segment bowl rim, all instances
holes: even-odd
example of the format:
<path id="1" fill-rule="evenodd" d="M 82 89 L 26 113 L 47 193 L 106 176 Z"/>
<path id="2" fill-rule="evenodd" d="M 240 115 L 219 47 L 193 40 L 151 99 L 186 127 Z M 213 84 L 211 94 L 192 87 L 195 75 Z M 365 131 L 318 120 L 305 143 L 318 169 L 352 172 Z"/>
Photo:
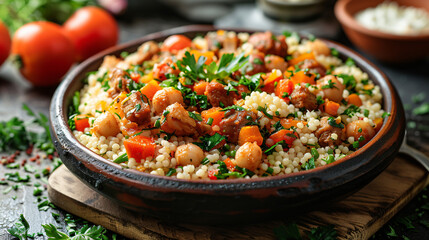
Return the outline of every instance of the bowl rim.
<path id="1" fill-rule="evenodd" d="M 394 34 L 371 29 L 364 26 L 358 22 L 350 12 L 346 10 L 349 4 L 352 4 L 354 0 L 340 0 L 335 3 L 334 10 L 335 15 L 341 24 L 346 26 L 362 34 L 380 38 L 384 39 L 388 39 L 401 41 L 413 40 L 422 41 L 429 40 L 429 33 L 420 34 L 412 35 L 406 35 Z M 377 1 L 384 2 L 384 0 L 377 0 L 375 1 L 368 1 L 369 4 L 379 4 Z M 365 6 L 363 9 L 374 6 Z"/>
<path id="2" fill-rule="evenodd" d="M 400 143 L 396 143 L 395 148 L 390 154 L 396 154 L 405 132 L 404 126 L 403 111 L 397 92 L 386 75 L 372 63 L 358 53 L 339 43 L 319 38 L 327 43 L 331 47 L 335 47 L 343 56 L 352 57 L 358 66 L 370 69 L 377 75 L 377 84 L 383 92 L 383 103 L 385 111 L 390 112 L 391 116 L 384 119 L 382 127 L 372 139 L 360 149 L 330 164 L 318 167 L 314 169 L 287 174 L 253 179 L 231 179 L 219 181 L 209 180 L 188 180 L 150 174 L 131 169 L 125 169 L 118 164 L 106 159 L 92 151 L 77 140 L 67 125 L 67 107 L 70 100 L 65 98 L 65 93 L 74 82 L 83 80 L 78 77 L 96 61 L 100 61 L 106 55 L 117 54 L 125 49 L 136 48 L 142 43 L 153 39 L 161 41 L 170 35 L 215 31 L 220 29 L 210 25 L 188 25 L 146 35 L 143 37 L 108 49 L 93 56 L 80 64 L 67 75 L 56 91 L 52 99 L 50 110 L 50 120 L 51 132 L 57 139 L 59 134 L 65 137 L 66 143 L 59 141 L 60 146 L 73 155 L 85 155 L 88 159 L 75 158 L 88 169 L 111 179 L 111 171 L 105 171 L 107 167 L 112 167 L 121 173 L 114 176 L 116 183 L 125 183 L 141 189 L 157 189 L 157 191 L 178 191 L 178 188 L 187 190 L 194 193 L 210 192 L 231 194 L 237 191 L 250 191 L 262 188 L 273 188 L 279 185 L 289 187 L 303 185 L 298 182 L 306 179 L 306 185 L 312 178 L 320 178 L 319 175 L 328 172 L 341 172 L 345 174 L 365 165 L 372 160 L 360 157 L 365 153 L 387 133 L 392 129 L 397 120 L 403 129 L 399 129 L 397 135 Z M 240 32 L 259 32 L 258 30 L 222 28 L 224 30 Z M 332 188 L 353 180 L 357 177 L 353 177 L 331 187 Z M 351 166 L 345 167 L 346 163 Z"/>

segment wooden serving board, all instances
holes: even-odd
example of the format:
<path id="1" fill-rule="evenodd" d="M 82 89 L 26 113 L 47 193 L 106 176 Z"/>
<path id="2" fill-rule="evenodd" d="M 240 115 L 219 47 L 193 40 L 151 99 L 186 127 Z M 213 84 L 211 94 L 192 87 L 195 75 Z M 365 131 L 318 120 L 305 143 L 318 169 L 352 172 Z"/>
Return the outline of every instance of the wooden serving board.
<path id="1" fill-rule="evenodd" d="M 184 239 L 188 240 L 223 239 L 274 239 L 273 229 L 288 222 L 276 221 L 239 226 L 218 227 L 214 226 L 199 226 L 177 223 L 177 225 L 169 224 L 157 219 L 135 213 L 120 207 L 108 199 L 91 189 L 75 177 L 65 166 L 61 166 L 50 176 L 48 192 L 50 200 L 59 207 L 82 218 L 132 239 Z M 429 181 L 429 176 L 424 169 L 413 160 L 400 155 L 394 161 L 386 170 L 368 185 L 353 195 L 327 208 L 305 214 L 297 219 L 298 226 L 303 232 L 311 227 L 330 224 L 334 225 L 339 235 L 339 239 L 367 239 L 371 236 L 405 205 L 424 188 Z"/>

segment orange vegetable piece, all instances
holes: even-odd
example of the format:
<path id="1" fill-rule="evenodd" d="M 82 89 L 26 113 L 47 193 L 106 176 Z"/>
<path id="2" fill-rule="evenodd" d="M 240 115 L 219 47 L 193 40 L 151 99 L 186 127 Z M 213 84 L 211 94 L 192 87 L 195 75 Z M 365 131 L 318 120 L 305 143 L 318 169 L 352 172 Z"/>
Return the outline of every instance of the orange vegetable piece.
<path id="1" fill-rule="evenodd" d="M 218 174 L 218 169 L 212 169 L 214 170 L 209 170 L 208 173 L 208 177 L 212 180 L 217 180 L 217 177 L 214 175 Z"/>
<path id="2" fill-rule="evenodd" d="M 288 63 L 293 66 L 302 62 L 307 59 L 309 59 L 316 60 L 313 52 L 309 52 L 311 53 L 305 53 L 295 58 L 291 59 Z"/>
<path id="3" fill-rule="evenodd" d="M 224 160 L 224 162 L 229 170 L 232 171 L 236 170 L 235 169 L 235 165 L 230 158 L 228 158 Z"/>
<path id="4" fill-rule="evenodd" d="M 298 134 L 292 130 L 282 129 L 275 133 L 270 136 L 269 138 L 273 140 L 274 144 L 283 140 L 287 143 L 286 144 L 290 145 L 292 144 L 294 140 L 298 138 Z"/>
<path id="5" fill-rule="evenodd" d="M 289 77 L 293 74 L 292 73 L 295 69 L 295 67 L 293 66 L 289 66 L 285 72 L 283 74 L 285 78 L 291 78 Z"/>
<path id="6" fill-rule="evenodd" d="M 290 102 L 290 99 L 286 96 L 287 97 L 283 97 L 283 96 L 285 92 L 289 95 L 292 94 L 292 93 L 294 89 L 294 85 L 292 81 L 285 79 L 280 80 L 280 81 L 275 89 L 275 95 L 281 98 L 288 103 Z"/>
<path id="7" fill-rule="evenodd" d="M 330 101 L 326 99 L 324 104 L 321 104 L 324 106 L 321 106 L 322 110 L 323 111 L 333 116 L 337 116 L 339 114 L 337 113 L 340 106 L 339 104 L 333 101 Z"/>
<path id="8" fill-rule="evenodd" d="M 250 143 L 256 142 L 259 146 L 262 145 L 263 141 L 263 138 L 257 126 L 246 126 L 240 129 L 238 143 L 240 145 L 242 145 L 247 142 L 252 142 Z"/>
<path id="9" fill-rule="evenodd" d="M 347 99 L 347 102 L 350 104 L 352 104 L 359 107 L 362 106 L 362 102 L 360 98 L 357 94 L 350 94 Z"/>
<path id="10" fill-rule="evenodd" d="M 191 50 L 190 52 L 191 56 L 193 53 L 196 62 L 198 62 L 198 60 L 201 56 L 206 57 L 206 59 L 205 64 L 209 65 L 212 61 L 213 63 L 214 52 L 212 51 L 201 52 L 197 50 Z"/>
<path id="11" fill-rule="evenodd" d="M 208 87 L 208 82 L 204 81 L 200 81 L 197 83 L 195 83 L 194 87 L 193 85 L 193 90 L 199 95 L 204 95 L 204 93 L 206 89 L 207 85 Z"/>
<path id="12" fill-rule="evenodd" d="M 150 99 L 151 101 L 156 92 L 162 89 L 162 87 L 160 87 L 157 81 L 153 80 L 152 80 L 146 84 L 143 88 L 141 88 L 140 92 Z"/>
<path id="13" fill-rule="evenodd" d="M 115 98 L 110 106 L 109 105 L 108 111 L 115 115 L 115 116 L 119 115 L 121 119 L 125 117 L 125 115 L 121 108 L 122 101 L 127 98 L 126 93 L 123 92 Z"/>
<path id="14" fill-rule="evenodd" d="M 295 73 L 294 74 L 290 79 L 293 83 L 294 85 L 296 84 L 305 83 L 303 84 L 308 83 L 312 85 L 315 85 L 316 83 L 315 79 L 315 75 L 311 73 L 307 73 L 307 75 L 304 71 L 300 71 Z"/>
<path id="15" fill-rule="evenodd" d="M 225 112 L 219 111 L 223 109 L 219 107 L 214 107 L 207 110 L 202 111 L 201 114 L 202 117 L 207 124 L 208 119 L 211 118 L 213 119 L 213 121 L 211 125 L 212 126 L 218 125 L 218 127 L 220 123 L 224 117 L 224 113 Z"/>
<path id="16" fill-rule="evenodd" d="M 89 128 L 90 126 L 88 117 L 84 115 L 77 115 L 79 116 L 75 116 L 74 120 L 75 122 L 76 130 L 79 131 L 83 132 L 86 129 L 84 128 Z"/>
<path id="17" fill-rule="evenodd" d="M 283 74 L 279 70 L 276 70 L 272 71 L 264 81 L 264 85 L 269 85 L 267 84 L 273 83 L 277 81 L 278 81 L 283 78 Z"/>
<path id="18" fill-rule="evenodd" d="M 284 128 L 289 129 L 292 127 L 297 127 L 297 124 L 301 122 L 302 123 L 305 125 L 307 125 L 307 122 L 305 121 L 296 120 L 288 118 L 286 119 L 281 119 L 280 124 L 281 122 L 281 124 Z"/>
<path id="19" fill-rule="evenodd" d="M 373 121 L 375 125 L 374 129 L 376 131 L 374 132 L 378 132 L 381 128 L 383 124 L 383 118 L 377 118 Z"/>
<path id="20" fill-rule="evenodd" d="M 141 160 L 151 156 L 154 156 L 155 150 L 155 144 L 152 138 L 147 137 L 139 135 L 138 135 L 125 140 L 124 139 L 124 144 L 127 154 L 129 158 L 134 158 L 137 162 L 141 162 Z"/>

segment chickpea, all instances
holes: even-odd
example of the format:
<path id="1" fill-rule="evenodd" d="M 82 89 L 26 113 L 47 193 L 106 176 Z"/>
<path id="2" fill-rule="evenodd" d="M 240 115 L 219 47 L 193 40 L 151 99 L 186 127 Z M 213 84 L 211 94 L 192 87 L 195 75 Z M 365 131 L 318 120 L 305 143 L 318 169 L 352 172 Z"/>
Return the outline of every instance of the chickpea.
<path id="1" fill-rule="evenodd" d="M 156 114 L 162 114 L 163 111 L 170 105 L 177 102 L 178 103 L 182 105 L 184 105 L 183 97 L 182 96 L 181 92 L 173 88 L 169 87 L 170 88 L 165 88 L 156 92 L 153 98 L 153 106 Z"/>
<path id="2" fill-rule="evenodd" d="M 274 55 L 267 55 L 265 58 L 265 65 L 268 71 L 270 72 L 274 69 L 278 69 L 282 72 L 286 71 L 286 70 L 288 66 L 287 62 L 284 59 L 284 58 Z"/>
<path id="3" fill-rule="evenodd" d="M 246 142 L 246 143 L 239 147 L 239 148 L 236 153 L 235 158 L 235 159 L 237 166 L 253 171 L 257 169 L 261 162 L 262 155 L 262 151 L 260 147 L 254 142 L 255 143 Z"/>
<path id="4" fill-rule="evenodd" d="M 309 41 L 306 43 L 309 48 L 313 51 L 315 55 L 322 55 L 329 56 L 331 55 L 331 51 L 330 48 L 321 40 L 317 39 L 313 41 Z"/>
<path id="5" fill-rule="evenodd" d="M 369 123 L 362 120 L 357 120 L 350 123 L 346 125 L 346 131 L 347 137 L 354 137 L 355 141 L 359 141 L 361 147 L 373 138 L 375 134 L 375 130 L 374 129 Z"/>
<path id="6" fill-rule="evenodd" d="M 339 103 L 343 98 L 343 92 L 345 88 L 344 86 L 335 76 L 331 75 L 327 75 L 317 81 L 317 85 L 318 89 L 324 93 L 324 97 L 327 98 L 332 101 Z"/>
<path id="7" fill-rule="evenodd" d="M 204 153 L 202 149 L 196 145 L 191 143 L 187 143 L 189 144 L 178 146 L 175 153 L 175 157 L 177 161 L 177 164 L 180 165 L 184 166 L 189 165 L 199 166 L 201 162 L 204 158 Z"/>
<path id="8" fill-rule="evenodd" d="M 93 127 L 93 131 L 95 135 L 108 137 L 109 136 L 116 136 L 119 132 L 120 134 L 120 128 L 118 122 L 116 118 L 113 114 L 109 112 L 106 112 L 102 114 L 94 121 Z"/>

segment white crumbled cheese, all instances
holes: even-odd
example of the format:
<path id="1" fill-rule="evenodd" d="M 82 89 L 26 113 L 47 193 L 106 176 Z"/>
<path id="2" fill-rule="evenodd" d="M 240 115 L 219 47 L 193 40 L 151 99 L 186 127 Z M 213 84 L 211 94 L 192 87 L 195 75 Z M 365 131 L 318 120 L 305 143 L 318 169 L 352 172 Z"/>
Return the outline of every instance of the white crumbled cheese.
<path id="1" fill-rule="evenodd" d="M 357 13 L 355 17 L 358 22 L 364 26 L 370 29 L 376 30 L 399 35 L 422 34 L 429 33 L 429 13 L 423 9 L 409 6 L 400 6 L 395 2 L 384 2 L 373 8 L 368 8 Z"/>

